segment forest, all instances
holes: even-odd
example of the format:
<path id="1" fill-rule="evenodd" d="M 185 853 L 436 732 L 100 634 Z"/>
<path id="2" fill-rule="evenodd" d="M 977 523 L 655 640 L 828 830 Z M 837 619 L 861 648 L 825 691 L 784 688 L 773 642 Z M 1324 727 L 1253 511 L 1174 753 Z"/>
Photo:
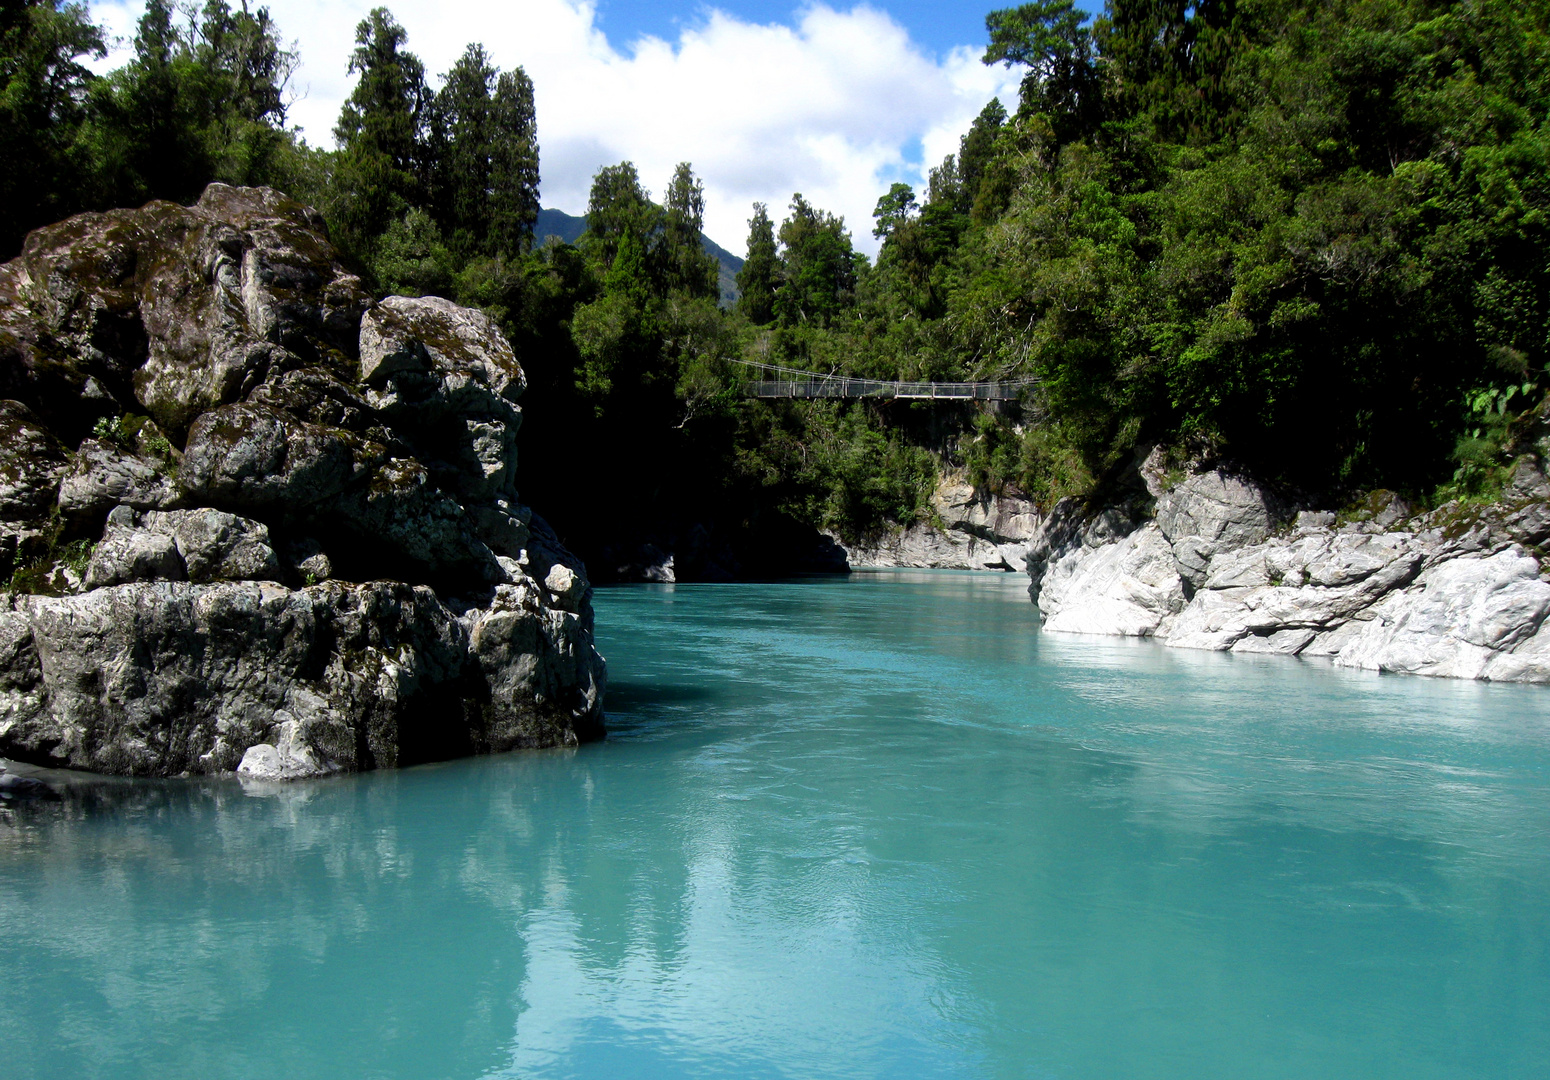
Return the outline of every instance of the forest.
<path id="1" fill-rule="evenodd" d="M 728 537 L 753 567 L 814 526 L 850 540 L 930 517 L 928 497 L 941 474 L 962 473 L 986 490 L 1023 492 L 1045 506 L 1063 498 L 1091 499 L 1153 445 L 1236 461 L 1266 479 L 1334 506 L 1381 486 L 1425 504 L 1496 493 L 1523 417 L 1541 406 L 1550 336 L 1550 7 L 1488 0 L 1111 0 L 1095 20 L 1058 0 L 990 12 L 984 61 L 1023 72 L 1015 111 L 990 101 L 922 191 L 894 183 L 867 223 L 847 223 L 794 193 L 787 208 L 752 207 L 736 306 L 719 306 L 715 263 L 700 246 L 704 189 L 687 162 L 655 200 L 628 161 L 598 171 L 579 242 L 534 244 L 541 170 L 532 83 L 521 69 L 500 72 L 477 42 L 445 74 L 430 76 L 386 8 L 361 21 L 348 67 L 357 80 L 327 148 L 308 146 L 286 122 L 286 87 L 296 62 L 266 11 L 149 1 L 124 68 L 96 77 L 84 62 L 105 55 L 104 33 L 80 4 L 25 0 L 0 12 L 0 219 L 0 259 L 16 254 L 28 230 L 82 210 L 195 198 L 209 181 L 271 185 L 321 209 L 344 259 L 380 294 L 439 295 L 489 311 L 511 338 L 532 383 L 524 404 L 522 491 L 584 553 L 608 536 L 673 537 L 693 527 Z M 1002 410 L 889 401 L 760 401 L 743 398 L 740 359 L 883 379 L 1034 379 L 1025 400 Z M 875 264 L 853 249 L 851 228 L 871 228 L 883 244 Z"/>

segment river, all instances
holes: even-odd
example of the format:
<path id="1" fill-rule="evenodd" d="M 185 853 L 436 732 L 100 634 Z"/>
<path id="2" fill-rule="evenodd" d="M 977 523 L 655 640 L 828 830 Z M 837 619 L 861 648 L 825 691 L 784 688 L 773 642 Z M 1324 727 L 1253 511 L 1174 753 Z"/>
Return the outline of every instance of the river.
<path id="1" fill-rule="evenodd" d="M 610 663 L 610 739 L 577 750 L 513 754 L 290 786 L 244 787 L 236 781 L 72 781 L 65 806 L 5 811 L 0 821 L 0 1062 L 7 1078 L 679 1078 L 1493 1078 L 1550 1076 L 1550 690 L 1353 673 L 1298 659 L 1189 653 L 1145 642 L 1042 635 L 1018 576 L 881 572 L 802 582 L 599 589 L 599 642 Z"/>

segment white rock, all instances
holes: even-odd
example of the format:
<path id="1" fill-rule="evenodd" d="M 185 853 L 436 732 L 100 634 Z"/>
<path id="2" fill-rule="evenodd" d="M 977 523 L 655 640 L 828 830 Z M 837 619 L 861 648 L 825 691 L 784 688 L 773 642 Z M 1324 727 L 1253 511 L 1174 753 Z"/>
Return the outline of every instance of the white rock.
<path id="1" fill-rule="evenodd" d="M 1516 546 L 1487 557 L 1469 556 L 1443 562 L 1425 571 L 1412 587 L 1391 595 L 1373 609 L 1376 616 L 1341 650 L 1336 662 L 1342 666 L 1463 678 L 1484 678 L 1501 653 L 1509 652 L 1536 632 L 1550 609 L 1550 584 L 1539 579 L 1538 561 Z M 1505 677 L 1525 677 L 1531 654 L 1526 653 L 1519 663 L 1501 662 L 1498 668 Z"/>
<path id="2" fill-rule="evenodd" d="M 1165 630 L 1172 617 L 1184 607 L 1183 584 L 1173 564 L 1172 551 L 1156 525 L 1149 523 L 1116 543 L 1094 548 L 1082 548 L 1059 559 L 1045 573 L 1039 599 L 1045 630 L 1129 636 L 1149 636 Z"/>

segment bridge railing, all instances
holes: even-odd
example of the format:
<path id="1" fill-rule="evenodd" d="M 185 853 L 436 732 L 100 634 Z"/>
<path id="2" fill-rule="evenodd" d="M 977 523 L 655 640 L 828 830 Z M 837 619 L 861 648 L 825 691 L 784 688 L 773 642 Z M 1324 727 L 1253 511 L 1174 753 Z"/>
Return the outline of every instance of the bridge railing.
<path id="1" fill-rule="evenodd" d="M 755 398 L 883 398 L 911 400 L 961 399 L 966 400 L 1016 400 L 1030 384 L 1025 381 L 985 382 L 933 382 L 887 381 L 835 376 L 824 378 L 757 380 L 746 383 L 746 393 Z"/>

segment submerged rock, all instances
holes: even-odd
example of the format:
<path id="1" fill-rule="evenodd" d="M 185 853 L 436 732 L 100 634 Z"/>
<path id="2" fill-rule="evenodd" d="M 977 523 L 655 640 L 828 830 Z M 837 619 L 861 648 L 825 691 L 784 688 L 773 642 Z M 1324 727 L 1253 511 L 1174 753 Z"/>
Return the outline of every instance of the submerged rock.
<path id="1" fill-rule="evenodd" d="M 524 372 L 490 319 L 437 298 L 373 300 L 339 263 L 315 212 L 271 191 L 212 185 L 192 208 L 166 203 L 79 217 L 31 234 L 20 257 L 0 267 L 0 396 L 0 421 L 14 429 L 0 451 L 0 559 L 28 571 L 50 596 L 15 589 L 0 602 L 0 753 L 25 761 L 141 776 L 237 771 L 254 780 L 285 779 L 523 747 L 568 745 L 601 736 L 604 665 L 592 642 L 591 590 L 584 568 L 515 497 L 516 443 Z M 66 567 L 57 552 L 89 541 L 90 557 Z"/>

